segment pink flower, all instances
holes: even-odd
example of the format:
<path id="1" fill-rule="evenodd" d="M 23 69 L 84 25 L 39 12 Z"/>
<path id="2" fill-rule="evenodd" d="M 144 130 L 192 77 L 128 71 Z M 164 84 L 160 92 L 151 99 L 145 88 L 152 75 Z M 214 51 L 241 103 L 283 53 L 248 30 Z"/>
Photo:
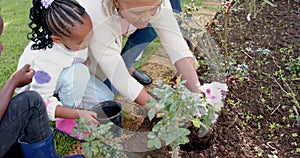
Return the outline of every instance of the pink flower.
<path id="1" fill-rule="evenodd" d="M 211 89 L 209 87 L 207 90 L 206 88 L 206 93 L 209 94 L 211 93 Z"/>
<path id="2" fill-rule="evenodd" d="M 225 5 L 226 7 L 230 7 L 231 5 L 232 4 L 228 1 L 226 1 Z"/>
<path id="3" fill-rule="evenodd" d="M 222 105 L 222 101 L 223 97 L 222 95 L 222 91 L 228 91 L 227 86 L 226 84 L 217 82 L 213 82 L 211 83 L 202 85 L 201 87 L 200 85 L 200 89 L 205 95 L 207 103 L 208 103 L 214 106 L 219 107 Z"/>
<path id="4" fill-rule="evenodd" d="M 196 109 L 196 116 L 197 114 L 200 118 L 201 117 L 201 113 L 200 113 L 199 109 Z"/>

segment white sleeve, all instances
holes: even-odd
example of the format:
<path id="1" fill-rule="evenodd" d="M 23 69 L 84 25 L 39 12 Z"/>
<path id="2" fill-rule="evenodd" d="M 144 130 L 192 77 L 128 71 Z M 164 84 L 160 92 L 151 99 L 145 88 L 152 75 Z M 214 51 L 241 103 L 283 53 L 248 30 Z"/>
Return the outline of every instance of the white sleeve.
<path id="1" fill-rule="evenodd" d="M 56 97 L 49 97 L 45 102 L 48 116 L 51 121 L 55 121 L 58 119 L 56 118 L 55 117 L 55 112 L 56 108 L 58 105 L 62 105 L 63 104 L 59 101 L 58 101 Z"/>
<path id="2" fill-rule="evenodd" d="M 180 59 L 187 57 L 193 57 L 192 53 L 190 52 L 189 48 L 180 31 L 180 29 L 178 23 L 175 18 L 169 0 L 165 0 L 162 5 L 162 7 L 160 11 L 157 15 L 152 18 L 151 23 L 152 27 L 154 28 L 157 33 L 160 40 L 163 46 L 170 58 L 173 64 Z"/>
<path id="3" fill-rule="evenodd" d="M 110 81 L 115 88 L 124 96 L 132 101 L 134 101 L 137 97 L 143 88 L 143 86 L 134 79 L 129 73 L 126 67 L 122 57 L 120 54 L 121 50 L 121 46 L 117 43 L 117 31 L 112 26 L 107 23 L 103 23 L 98 27 L 94 28 L 94 37 L 92 41 L 90 46 L 90 50 L 99 68 L 103 73 Z"/>

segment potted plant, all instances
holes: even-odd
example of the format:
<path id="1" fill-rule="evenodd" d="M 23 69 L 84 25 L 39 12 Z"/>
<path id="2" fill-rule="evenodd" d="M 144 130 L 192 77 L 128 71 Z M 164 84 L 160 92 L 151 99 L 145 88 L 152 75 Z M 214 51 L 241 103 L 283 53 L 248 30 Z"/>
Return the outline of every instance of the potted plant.
<path id="1" fill-rule="evenodd" d="M 227 91 L 227 87 L 224 83 L 214 82 L 200 86 L 199 87 L 204 95 L 203 95 L 189 91 L 184 84 L 187 81 L 181 81 L 174 87 L 168 84 L 162 84 L 162 82 L 158 83 L 156 88 L 153 89 L 153 93 L 157 99 L 148 100 L 147 105 L 150 109 L 148 113 L 149 120 L 152 120 L 155 116 L 162 118 L 153 127 L 151 132 L 149 132 L 148 137 L 149 139 L 147 144 L 148 148 L 159 148 L 164 145 L 168 145 L 172 148 L 173 152 L 173 157 L 178 157 L 178 148 L 181 144 L 185 144 L 189 142 L 188 134 L 189 136 L 190 132 L 188 127 L 192 125 L 201 130 L 198 131 L 201 131 L 199 136 L 203 136 L 203 133 L 207 133 L 212 126 L 214 122 L 215 122 L 222 107 L 222 91 Z"/>

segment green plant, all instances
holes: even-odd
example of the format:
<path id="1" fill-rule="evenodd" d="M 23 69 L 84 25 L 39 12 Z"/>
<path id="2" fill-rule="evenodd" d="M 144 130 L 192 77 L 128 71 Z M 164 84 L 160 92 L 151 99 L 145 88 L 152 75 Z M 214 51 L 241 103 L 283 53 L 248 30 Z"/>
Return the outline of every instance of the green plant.
<path id="1" fill-rule="evenodd" d="M 292 133 L 292 137 L 298 137 L 298 133 Z"/>
<path id="2" fill-rule="evenodd" d="M 221 90 L 227 90 L 227 85 L 215 82 L 210 84 L 205 84 L 202 86 L 200 86 L 201 91 L 205 94 L 206 98 L 197 93 L 194 93 L 188 90 L 185 85 L 185 81 L 181 81 L 174 87 L 167 84 L 162 84 L 161 80 L 158 84 L 157 83 L 157 87 L 153 89 L 153 94 L 159 99 L 152 99 L 147 101 L 147 105 L 150 109 L 148 113 L 148 116 L 151 121 L 157 114 L 157 117 L 161 117 L 161 119 L 157 124 L 153 126 L 152 131 L 148 135 L 149 140 L 147 144 L 148 148 L 159 148 L 165 143 L 164 145 L 170 145 L 173 150 L 174 156 L 176 158 L 177 149 L 180 145 L 189 142 L 188 136 L 190 132 L 188 128 L 191 121 L 193 125 L 201 130 L 208 131 L 213 123 L 216 119 L 218 115 L 216 114 L 222 109 L 222 103 L 221 99 L 222 97 Z M 157 110 L 160 113 L 156 114 Z"/>
<path id="3" fill-rule="evenodd" d="M 91 124 L 87 121 L 83 119 L 81 119 L 76 121 L 77 125 L 73 130 L 72 136 L 78 136 L 80 140 L 81 139 L 85 140 L 86 141 L 82 143 L 82 147 L 84 148 L 84 152 L 87 157 L 92 158 L 102 158 L 106 157 L 115 158 L 124 157 L 124 155 L 119 151 L 123 149 L 123 147 L 121 144 L 121 140 L 118 138 L 113 136 L 112 132 L 110 131 L 111 127 L 114 124 L 111 122 L 106 123 L 108 124 L 103 124 L 97 125 Z"/>
<path id="4" fill-rule="evenodd" d="M 275 155 L 268 154 L 268 157 L 271 158 L 279 158 L 277 157 L 279 156 Z"/>
<path id="5" fill-rule="evenodd" d="M 262 157 L 263 155 L 263 151 L 260 147 L 256 146 L 255 148 L 254 146 L 254 150 L 258 153 L 257 154 L 258 157 Z"/>
<path id="6" fill-rule="evenodd" d="M 270 131 L 274 131 L 275 129 L 283 127 L 278 123 L 272 122 L 269 127 L 270 129 Z"/>
<path id="7" fill-rule="evenodd" d="M 281 85 L 275 77 L 272 77 L 272 78 L 275 82 L 280 88 L 284 94 L 290 98 L 291 98 L 291 102 L 295 105 L 294 108 L 297 113 L 297 109 L 300 109 L 300 103 L 298 101 L 296 96 L 297 96 L 294 91 L 291 87 L 289 83 L 285 78 L 284 72 L 281 67 L 277 62 L 273 56 L 272 57 L 273 61 L 276 66 L 279 70 L 277 71 L 278 73 L 279 78 L 283 83 L 283 85 Z M 300 122 L 299 114 L 298 117 L 297 116 L 296 121 Z M 287 88 L 284 88 L 285 87 Z"/>
<path id="8" fill-rule="evenodd" d="M 300 56 L 299 56 L 295 59 L 292 58 L 290 62 L 286 63 L 286 69 L 290 71 L 289 72 L 293 75 L 300 77 Z"/>
<path id="9" fill-rule="evenodd" d="M 296 153 L 300 153 L 300 148 L 296 148 L 295 151 Z"/>

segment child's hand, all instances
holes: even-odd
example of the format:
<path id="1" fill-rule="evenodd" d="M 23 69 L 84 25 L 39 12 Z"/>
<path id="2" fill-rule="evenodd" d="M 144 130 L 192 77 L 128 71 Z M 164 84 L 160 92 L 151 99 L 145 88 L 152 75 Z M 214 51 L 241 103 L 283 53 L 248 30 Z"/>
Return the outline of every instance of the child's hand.
<path id="1" fill-rule="evenodd" d="M 9 80 L 11 80 L 11 84 L 12 82 L 15 86 L 16 87 L 21 87 L 30 83 L 31 83 L 33 75 L 34 75 L 35 71 L 32 68 L 31 69 L 29 64 L 24 65 L 20 70 L 19 70 L 13 73 Z"/>
<path id="2" fill-rule="evenodd" d="M 78 108 L 78 114 L 80 118 L 83 118 L 89 121 L 94 124 L 98 124 L 99 122 L 94 118 L 97 118 L 97 113 L 96 113 L 92 111 L 84 110 L 79 110 Z"/>

